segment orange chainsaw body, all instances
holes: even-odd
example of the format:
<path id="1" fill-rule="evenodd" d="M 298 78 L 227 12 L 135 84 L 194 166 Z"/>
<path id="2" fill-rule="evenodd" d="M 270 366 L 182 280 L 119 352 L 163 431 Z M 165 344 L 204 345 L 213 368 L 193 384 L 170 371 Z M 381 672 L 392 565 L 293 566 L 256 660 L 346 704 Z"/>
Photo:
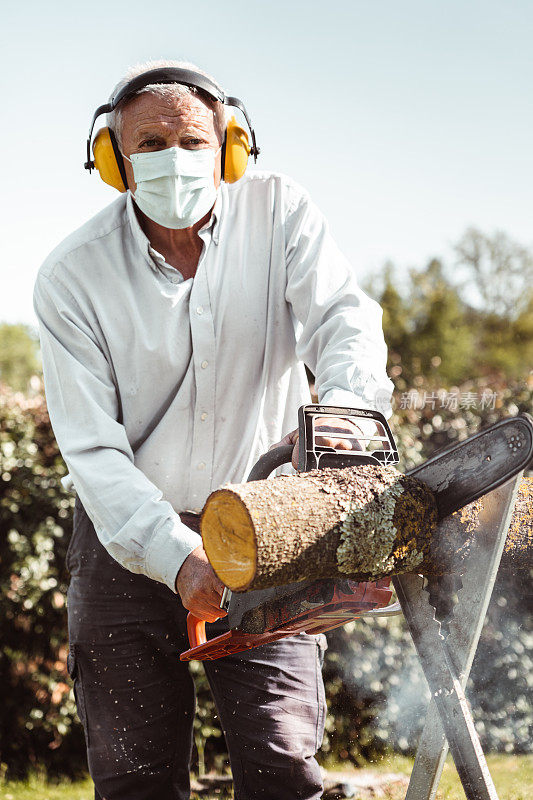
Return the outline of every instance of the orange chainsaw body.
<path id="1" fill-rule="evenodd" d="M 189 614 L 187 622 L 190 648 L 180 655 L 181 661 L 198 660 L 213 660 L 299 633 L 317 634 L 345 624 L 366 612 L 387 606 L 392 596 L 389 578 L 374 582 L 356 582 L 348 580 L 320 580 L 293 596 L 283 598 L 273 603 L 266 603 L 262 610 L 261 633 L 252 633 L 236 628 L 207 641 L 204 621 Z"/>

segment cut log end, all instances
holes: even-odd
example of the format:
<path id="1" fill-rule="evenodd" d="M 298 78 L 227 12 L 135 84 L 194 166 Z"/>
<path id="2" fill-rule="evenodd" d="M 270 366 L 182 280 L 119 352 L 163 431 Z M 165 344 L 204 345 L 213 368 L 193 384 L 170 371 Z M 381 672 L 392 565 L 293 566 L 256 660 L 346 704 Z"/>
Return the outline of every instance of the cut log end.
<path id="1" fill-rule="evenodd" d="M 233 591 L 240 591 L 247 587 L 254 577 L 256 569 L 256 548 L 254 527 L 247 509 L 237 495 L 229 489 L 220 489 L 211 494 L 202 514 L 201 525 L 205 552 L 211 564 L 216 566 L 216 571 L 221 581 Z"/>

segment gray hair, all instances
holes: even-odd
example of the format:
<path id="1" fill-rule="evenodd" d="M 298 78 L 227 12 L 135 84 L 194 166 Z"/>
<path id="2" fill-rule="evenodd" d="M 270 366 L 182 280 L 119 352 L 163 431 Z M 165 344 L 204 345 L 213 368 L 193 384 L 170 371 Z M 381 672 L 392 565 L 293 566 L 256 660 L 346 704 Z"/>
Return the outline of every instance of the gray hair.
<path id="1" fill-rule="evenodd" d="M 167 67 L 187 69 L 197 72 L 213 81 L 218 86 L 220 85 L 207 73 L 190 62 L 160 59 L 138 64 L 128 69 L 124 76 L 114 88 L 110 100 L 132 79 L 150 70 Z M 188 95 L 196 95 L 200 93 L 193 87 L 189 87 L 177 83 L 173 84 L 149 84 L 136 94 L 149 93 L 164 99 L 179 98 Z M 123 123 L 122 114 L 126 103 L 121 103 L 116 109 L 107 115 L 107 125 L 113 131 L 120 148 L 122 144 L 122 127 Z M 214 113 L 214 120 L 215 130 L 220 140 L 223 139 L 226 126 L 225 110 L 221 102 L 209 100 L 205 101 L 211 106 Z"/>

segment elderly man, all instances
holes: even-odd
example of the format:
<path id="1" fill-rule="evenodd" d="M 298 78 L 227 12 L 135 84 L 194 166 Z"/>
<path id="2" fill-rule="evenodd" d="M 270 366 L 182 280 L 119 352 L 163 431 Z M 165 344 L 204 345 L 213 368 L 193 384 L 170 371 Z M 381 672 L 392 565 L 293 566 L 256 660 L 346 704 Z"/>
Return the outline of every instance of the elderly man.
<path id="1" fill-rule="evenodd" d="M 373 407 L 377 396 L 390 397 L 380 308 L 359 289 L 353 271 L 332 241 L 324 219 L 303 190 L 285 176 L 264 172 L 228 177 L 229 148 L 222 94 L 174 77 L 153 83 L 151 69 L 195 70 L 197 84 L 206 75 L 191 64 L 156 62 L 133 69 L 115 89 L 109 122 L 115 169 L 123 195 L 58 246 L 41 268 L 35 287 L 35 307 L 40 324 L 47 401 L 54 429 L 77 494 L 73 535 L 68 552 L 69 664 L 97 799 L 188 798 L 195 688 L 186 666 L 177 655 L 186 648 L 185 627 L 187 608 L 222 630 L 221 584 L 206 559 L 197 530 L 197 514 L 210 491 L 229 481 L 243 481 L 256 458 L 279 440 L 294 442 L 298 406 L 310 401 L 304 363 L 315 373 L 320 403 Z M 325 637 L 301 635 L 205 665 L 230 753 L 236 798 L 318 798 L 323 788 L 314 756 L 323 736 L 325 705 L 321 671 Z"/>

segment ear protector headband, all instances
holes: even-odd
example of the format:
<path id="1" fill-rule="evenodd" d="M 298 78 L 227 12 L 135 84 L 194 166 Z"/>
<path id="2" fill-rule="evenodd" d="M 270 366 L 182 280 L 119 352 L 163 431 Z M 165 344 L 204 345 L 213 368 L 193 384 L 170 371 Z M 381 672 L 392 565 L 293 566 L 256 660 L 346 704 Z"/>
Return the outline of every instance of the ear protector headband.
<path id="1" fill-rule="evenodd" d="M 222 145 L 222 174 L 224 181 L 231 183 L 240 179 L 245 171 L 249 155 L 253 155 L 255 162 L 260 154 L 251 120 L 242 101 L 235 97 L 225 95 L 215 83 L 205 76 L 192 70 L 168 67 L 150 70 L 132 79 L 106 104 L 98 107 L 93 116 L 87 141 L 87 159 L 84 166 L 90 173 L 93 169 L 97 169 L 103 181 L 123 193 L 127 188 L 127 180 L 122 156 L 114 132 L 108 126 L 100 129 L 92 142 L 93 133 L 96 120 L 102 115 L 113 112 L 120 103 L 130 99 L 146 86 L 154 84 L 177 83 L 196 89 L 212 100 L 220 102 L 224 105 L 238 108 L 244 115 L 251 137 L 251 146 L 245 130 L 237 124 L 234 116 L 227 123 L 224 141 Z M 94 158 L 91 160 L 91 142 Z"/>

